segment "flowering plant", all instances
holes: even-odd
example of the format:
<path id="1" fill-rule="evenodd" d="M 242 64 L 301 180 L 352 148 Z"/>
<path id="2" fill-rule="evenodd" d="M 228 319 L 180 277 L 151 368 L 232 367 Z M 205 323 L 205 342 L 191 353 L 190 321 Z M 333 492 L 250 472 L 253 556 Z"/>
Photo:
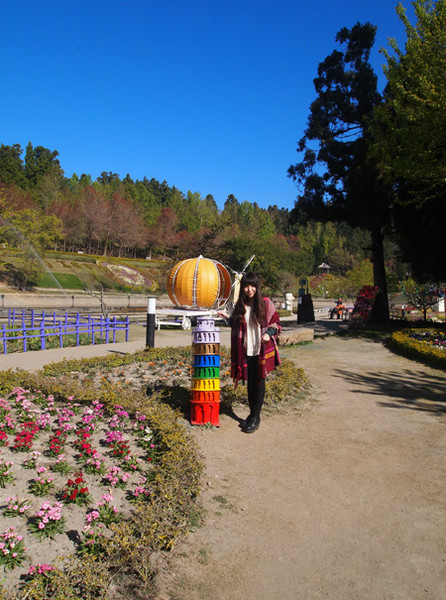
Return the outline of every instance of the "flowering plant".
<path id="1" fill-rule="evenodd" d="M 91 523 L 87 523 L 84 528 L 84 531 L 79 550 L 80 554 L 91 555 L 99 557 L 105 553 L 106 549 L 104 532 L 105 526 L 101 523 L 92 521 Z"/>
<path id="2" fill-rule="evenodd" d="M 50 430 L 52 417 L 51 416 L 49 412 L 44 412 L 39 415 L 37 420 L 38 422 L 39 429 L 44 430 Z"/>
<path id="3" fill-rule="evenodd" d="M 56 568 L 51 565 L 46 563 L 42 564 L 38 563 L 37 565 L 32 565 L 29 569 L 27 577 L 26 576 L 27 581 L 31 581 L 36 583 L 39 589 L 45 590 L 49 598 L 51 594 L 56 592 L 51 581 L 53 572 L 56 572 Z"/>
<path id="4" fill-rule="evenodd" d="M 47 563 L 42 564 L 38 563 L 37 565 L 32 565 L 29 569 L 28 574 L 31 575 L 43 575 L 50 572 L 55 570 L 55 566 L 54 568 L 51 564 L 45 564 Z"/>
<path id="5" fill-rule="evenodd" d="M 151 491 L 143 485 L 147 482 L 147 477 L 141 476 L 139 481 L 135 489 L 132 493 L 133 499 L 139 502 L 148 500 L 150 496 Z"/>
<path id="6" fill-rule="evenodd" d="M 150 450 L 155 447 L 154 442 L 154 437 L 153 433 L 149 427 L 146 427 L 138 432 L 139 437 L 138 441 L 138 445 L 145 450 Z"/>
<path id="7" fill-rule="evenodd" d="M 146 453 L 147 459 L 148 462 L 152 462 L 156 455 L 156 448 L 155 444 L 151 443 L 146 449 Z"/>
<path id="8" fill-rule="evenodd" d="M 109 471 L 105 477 L 105 479 L 112 487 L 116 487 L 125 488 L 127 480 L 130 478 L 130 473 L 124 472 L 121 468 L 117 466 L 113 466 Z"/>
<path id="9" fill-rule="evenodd" d="M 9 414 L 11 410 L 11 407 L 5 398 L 0 398 L 0 420 L 4 420 L 5 417 Z"/>
<path id="10" fill-rule="evenodd" d="M 38 475 L 31 482 L 29 487 L 31 492 L 37 496 L 43 496 L 47 494 L 53 487 L 54 476 L 46 474 L 48 468 L 41 466 L 36 468 Z"/>
<path id="11" fill-rule="evenodd" d="M 123 463 L 122 463 L 125 468 L 130 470 L 132 471 L 136 471 L 140 468 L 141 464 L 141 459 L 131 454 L 129 454 L 124 458 Z"/>
<path id="12" fill-rule="evenodd" d="M 7 433 L 2 429 L 0 429 L 0 446 L 5 447 L 3 446 L 8 446 L 9 443 Z"/>
<path id="13" fill-rule="evenodd" d="M 74 479 L 68 479 L 67 486 L 62 495 L 62 500 L 66 503 L 74 503 L 80 505 L 89 504 L 91 500 L 88 488 L 85 484 L 82 473 L 80 472 L 74 474 Z"/>
<path id="14" fill-rule="evenodd" d="M 143 414 L 138 411 L 136 411 L 134 419 L 136 419 L 130 423 L 131 428 L 137 433 L 141 433 L 145 431 L 146 427 L 145 426 L 145 422 L 148 418 Z"/>
<path id="15" fill-rule="evenodd" d="M 105 459 L 98 454 L 100 453 L 96 453 L 95 455 L 91 457 L 86 459 L 83 466 L 86 473 L 103 475 L 105 471 Z"/>
<path id="16" fill-rule="evenodd" d="M 145 284 L 145 279 L 142 274 L 134 269 L 127 266 L 121 265 L 112 264 L 102 261 L 100 263 L 101 267 L 104 267 L 108 269 L 120 280 L 126 284 L 133 286 L 141 286 Z"/>
<path id="17" fill-rule="evenodd" d="M 6 499 L 7 505 L 3 512 L 6 517 L 26 516 L 26 512 L 32 507 L 27 500 L 21 500 L 17 497 L 7 497 Z"/>
<path id="18" fill-rule="evenodd" d="M 117 430 L 113 431 L 108 431 L 106 434 L 106 440 L 107 444 L 109 447 L 113 447 L 116 443 L 123 441 L 123 432 L 119 431 L 120 430 Z"/>
<path id="19" fill-rule="evenodd" d="M 91 433 L 89 429 L 87 428 L 76 429 L 75 433 L 77 437 L 75 444 L 76 447 L 79 447 L 80 445 L 91 437 Z"/>
<path id="20" fill-rule="evenodd" d="M 16 423 L 14 419 L 13 418 L 9 416 L 5 416 L 4 421 L 3 427 L 6 433 L 12 433 L 14 432 L 16 427 Z"/>
<path id="21" fill-rule="evenodd" d="M 63 447 L 66 442 L 67 434 L 60 429 L 57 429 L 52 436 L 49 441 L 49 449 L 48 451 L 51 456 L 56 456 L 60 455 L 63 451 Z"/>
<path id="22" fill-rule="evenodd" d="M 115 413 L 109 422 L 109 427 L 112 429 L 116 429 L 120 427 L 125 424 L 125 423 L 129 418 L 129 414 L 121 405 L 117 405 L 113 408 L 115 408 Z"/>
<path id="23" fill-rule="evenodd" d="M 34 517 L 29 526 L 31 532 L 41 538 L 53 538 L 56 534 L 61 533 L 65 530 L 64 519 L 61 514 L 62 504 L 59 502 L 55 502 L 53 506 L 50 502 L 44 502 L 39 511 L 36 512 Z"/>
<path id="24" fill-rule="evenodd" d="M 31 449 L 35 435 L 39 432 L 39 426 L 35 422 L 31 421 L 26 422 L 22 423 L 22 430 L 18 432 L 15 437 L 15 442 L 11 449 L 14 451 L 27 451 Z"/>
<path id="25" fill-rule="evenodd" d="M 112 447 L 111 453 L 113 457 L 120 461 L 125 460 L 128 455 L 129 455 L 131 451 L 127 441 L 123 440 L 115 443 L 109 443 L 109 447 Z"/>
<path id="26" fill-rule="evenodd" d="M 84 460 L 88 459 L 90 457 L 94 456 L 97 452 L 91 445 L 88 441 L 84 441 L 77 444 L 77 447 L 79 451 L 79 459 Z"/>
<path id="27" fill-rule="evenodd" d="M 117 507 L 111 504 L 113 500 L 113 496 L 110 494 L 105 494 L 101 496 L 101 500 L 96 504 L 96 510 L 91 512 L 97 513 L 97 519 L 102 523 L 107 526 L 120 520 L 121 516 Z"/>
<path id="28" fill-rule="evenodd" d="M 78 449 L 79 453 L 79 458 L 84 459 L 94 456 L 97 452 L 91 445 L 89 441 L 86 441 L 91 437 L 91 433 L 86 429 L 76 430 L 77 439 L 74 445 Z"/>
<path id="29" fill-rule="evenodd" d="M 15 529 L 12 525 L 9 529 L 0 534 L 0 563 L 4 566 L 5 570 L 12 570 L 17 566 L 18 566 L 27 558 L 25 554 L 27 550 L 24 545 L 23 538 L 21 535 L 16 535 Z"/>
<path id="30" fill-rule="evenodd" d="M 58 425 L 58 428 L 64 431 L 71 431 L 74 427 L 70 422 L 71 418 L 75 416 L 75 412 L 68 407 L 62 407 L 57 410 L 57 414 L 56 421 Z M 66 425 L 70 425 L 67 429 Z"/>
<path id="31" fill-rule="evenodd" d="M 365 329 L 369 321 L 374 303 L 379 291 L 378 286 L 364 286 L 359 293 L 350 318 L 349 328 L 354 329 Z"/>
<path id="32" fill-rule="evenodd" d="M 61 474 L 64 475 L 68 474 L 71 470 L 71 468 L 67 461 L 66 457 L 64 454 L 60 454 L 57 459 L 55 463 L 50 467 L 53 472 L 56 472 Z"/>
<path id="33" fill-rule="evenodd" d="M 24 461 L 23 466 L 24 468 L 29 469 L 35 469 L 37 466 L 37 462 L 39 455 L 40 457 L 40 452 L 36 451 L 33 451 L 29 457 Z"/>
<path id="34" fill-rule="evenodd" d="M 6 461 L 0 456 L 0 487 L 5 488 L 8 483 L 13 483 L 15 479 L 14 475 L 10 472 L 10 468 L 14 463 L 11 461 Z"/>
<path id="35" fill-rule="evenodd" d="M 103 408 L 103 404 L 99 403 L 99 401 L 93 401 L 90 406 L 85 409 L 81 419 L 83 423 L 87 426 L 85 429 L 94 430 L 95 426 L 95 421 L 99 420 L 103 417 L 104 413 Z"/>

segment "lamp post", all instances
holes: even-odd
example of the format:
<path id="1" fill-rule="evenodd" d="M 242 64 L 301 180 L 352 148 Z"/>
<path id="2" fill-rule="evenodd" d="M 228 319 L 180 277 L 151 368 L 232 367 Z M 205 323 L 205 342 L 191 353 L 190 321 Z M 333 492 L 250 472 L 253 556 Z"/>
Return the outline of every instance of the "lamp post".
<path id="1" fill-rule="evenodd" d="M 155 331 L 156 309 L 156 297 L 149 297 L 148 300 L 147 316 L 146 327 L 146 350 L 150 348 L 154 348 L 155 336 Z"/>

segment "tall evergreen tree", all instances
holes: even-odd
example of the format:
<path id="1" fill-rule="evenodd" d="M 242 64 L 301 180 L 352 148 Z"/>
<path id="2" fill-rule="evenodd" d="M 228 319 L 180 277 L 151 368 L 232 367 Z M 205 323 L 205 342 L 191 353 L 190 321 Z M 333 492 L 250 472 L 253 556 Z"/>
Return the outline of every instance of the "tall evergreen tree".
<path id="1" fill-rule="evenodd" d="M 57 150 L 52 151 L 42 146 L 38 146 L 34 148 L 31 142 L 29 142 L 26 149 L 25 158 L 25 175 L 29 186 L 33 187 L 46 175 L 52 172 L 57 176 L 64 176 L 58 158 L 59 154 Z"/>
<path id="2" fill-rule="evenodd" d="M 1 144 L 0 149 L 0 182 L 7 185 L 11 184 L 15 184 L 19 187 L 25 187 L 25 174 L 23 162 L 21 157 L 22 153 L 22 149 L 20 145 L 16 144 L 9 146 Z"/>
<path id="3" fill-rule="evenodd" d="M 379 286 L 386 301 L 381 317 L 384 322 L 388 320 L 387 288 L 385 272 L 383 242 L 385 230 L 389 223 L 389 208 L 391 189 L 378 178 L 378 166 L 369 153 L 371 138 L 368 124 L 373 112 L 382 100 L 377 88 L 377 77 L 369 62 L 370 52 L 375 40 L 376 28 L 369 23 L 357 24 L 352 29 L 342 28 L 335 39 L 343 47 L 343 51 L 335 50 L 318 66 L 318 75 L 314 81 L 317 97 L 310 107 L 310 113 L 306 130 L 298 145 L 298 151 L 302 156 L 301 162 L 291 166 L 288 171 L 289 175 L 302 186 L 302 193 L 295 204 L 294 219 L 302 211 L 307 219 L 346 221 L 350 224 L 370 231 L 372 240 L 372 250 L 375 284 Z"/>

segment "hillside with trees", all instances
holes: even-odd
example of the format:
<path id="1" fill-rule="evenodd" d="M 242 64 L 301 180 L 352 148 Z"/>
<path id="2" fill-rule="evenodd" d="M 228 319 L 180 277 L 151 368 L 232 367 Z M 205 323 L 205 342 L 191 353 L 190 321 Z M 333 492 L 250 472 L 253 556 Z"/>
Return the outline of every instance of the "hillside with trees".
<path id="1" fill-rule="evenodd" d="M 88 174 L 65 176 L 60 163 L 58 152 L 28 143 L 25 153 L 20 145 L 0 146 L 0 240 L 2 244 L 3 276 L 7 262 L 5 252 L 15 249 L 20 250 L 23 270 L 26 263 L 33 267 L 23 274 L 22 286 L 35 281 L 39 264 L 33 260 L 33 252 L 41 256 L 50 251 L 80 253 L 105 258 L 109 257 L 175 261 L 201 254 L 221 261 L 234 270 L 240 269 L 252 254 L 256 254 L 256 269 L 271 290 L 279 291 L 288 286 L 295 288 L 297 278 L 318 273 L 318 264 L 329 262 L 333 275 L 343 276 L 370 258 L 369 238 L 345 223 L 298 222 L 293 219 L 292 211 L 273 205 L 264 210 L 255 203 L 240 202 L 231 194 L 220 211 L 211 194 L 203 198 L 198 192 L 183 192 L 167 183 L 154 179 L 133 180 L 129 174 L 122 179 L 116 173 L 104 172 L 95 180 Z"/>

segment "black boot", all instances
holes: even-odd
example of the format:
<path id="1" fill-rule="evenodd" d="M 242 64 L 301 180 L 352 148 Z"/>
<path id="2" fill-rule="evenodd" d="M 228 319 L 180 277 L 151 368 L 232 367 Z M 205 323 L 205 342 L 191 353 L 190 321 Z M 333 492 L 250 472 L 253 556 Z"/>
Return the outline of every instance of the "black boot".
<path id="1" fill-rule="evenodd" d="M 247 421 L 246 425 L 241 429 L 245 433 L 253 433 L 259 428 L 260 422 L 260 416 L 256 416 L 258 417 L 253 417 L 251 420 Z"/>

